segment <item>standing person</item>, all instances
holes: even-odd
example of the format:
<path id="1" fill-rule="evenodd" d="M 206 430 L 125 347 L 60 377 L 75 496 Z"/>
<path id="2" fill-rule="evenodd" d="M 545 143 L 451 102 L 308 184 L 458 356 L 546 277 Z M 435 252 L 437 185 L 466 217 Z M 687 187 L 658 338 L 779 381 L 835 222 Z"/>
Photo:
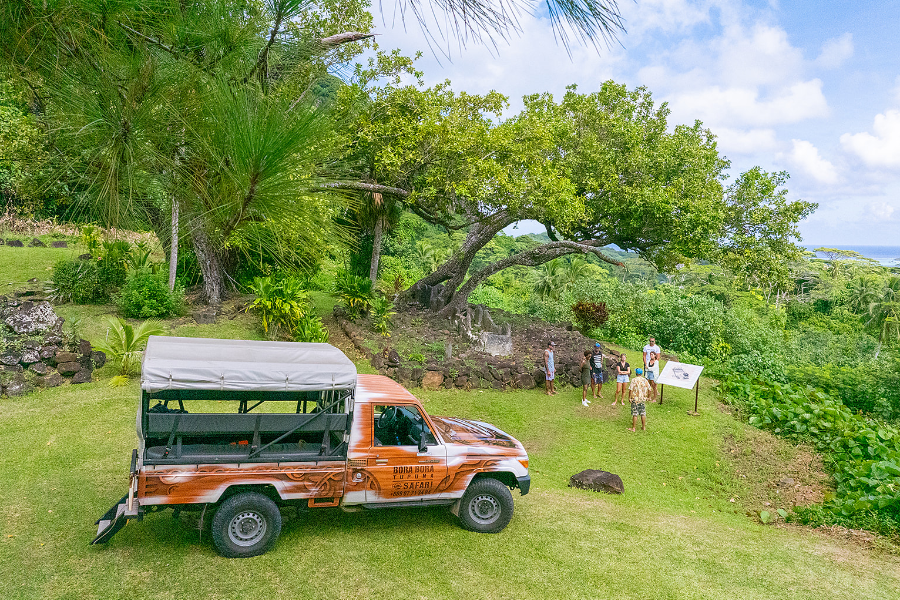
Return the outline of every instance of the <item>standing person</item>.
<path id="1" fill-rule="evenodd" d="M 580 365 L 581 370 L 582 396 L 582 405 L 587 407 L 591 404 L 586 395 L 588 387 L 591 383 L 591 350 L 585 350 Z"/>
<path id="2" fill-rule="evenodd" d="M 600 343 L 596 341 L 590 361 L 591 365 L 591 386 L 593 398 L 603 398 L 602 393 L 602 386 L 604 377 L 603 370 L 603 356 Z"/>
<path id="3" fill-rule="evenodd" d="M 644 346 L 643 351 L 643 358 L 644 370 L 646 370 L 648 363 L 650 353 L 656 353 L 658 358 L 661 353 L 661 348 L 657 345 L 653 336 L 650 336 L 648 344 Z"/>
<path id="4" fill-rule="evenodd" d="M 618 399 L 621 398 L 622 407 L 624 406 L 625 394 L 628 386 L 630 371 L 630 365 L 627 361 L 626 355 L 624 353 L 620 355 L 619 360 L 615 365 L 616 373 L 616 390 L 612 406 L 616 405 Z"/>
<path id="5" fill-rule="evenodd" d="M 554 395 L 557 393 L 554 388 L 555 370 L 554 348 L 556 344 L 552 341 L 549 341 L 547 348 L 544 352 L 544 367 L 546 378 L 545 386 L 547 395 Z"/>
<path id="6" fill-rule="evenodd" d="M 632 427 L 629 431 L 636 432 L 636 421 L 638 416 L 640 416 L 642 425 L 642 430 L 646 430 L 646 410 L 645 405 L 649 395 L 650 389 L 650 385 L 647 379 L 643 375 L 643 370 L 637 367 L 636 372 L 636 376 L 631 383 L 629 393 L 629 399 L 631 404 L 632 420 Z"/>
<path id="7" fill-rule="evenodd" d="M 659 365 L 658 356 L 655 352 L 651 352 L 649 356 L 646 373 L 646 377 L 652 389 L 652 398 L 655 403 L 657 400 L 657 393 L 656 380 L 659 374 Z"/>

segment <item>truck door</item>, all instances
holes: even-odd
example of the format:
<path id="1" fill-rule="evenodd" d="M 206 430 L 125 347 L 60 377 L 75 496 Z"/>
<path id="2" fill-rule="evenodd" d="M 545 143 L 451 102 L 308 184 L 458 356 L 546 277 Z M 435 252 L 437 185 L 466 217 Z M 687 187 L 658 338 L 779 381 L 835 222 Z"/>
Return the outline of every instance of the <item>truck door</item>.
<path id="1" fill-rule="evenodd" d="M 372 447 L 367 462 L 367 469 L 375 478 L 377 485 L 369 487 L 366 492 L 366 502 L 371 503 L 407 502 L 411 501 L 436 499 L 440 496 L 436 489 L 447 473 L 447 460 L 446 447 L 438 442 L 428 422 L 415 404 L 395 404 L 373 405 L 372 418 Z M 423 434 L 426 446 L 423 452 L 419 452 L 419 444 Z"/>

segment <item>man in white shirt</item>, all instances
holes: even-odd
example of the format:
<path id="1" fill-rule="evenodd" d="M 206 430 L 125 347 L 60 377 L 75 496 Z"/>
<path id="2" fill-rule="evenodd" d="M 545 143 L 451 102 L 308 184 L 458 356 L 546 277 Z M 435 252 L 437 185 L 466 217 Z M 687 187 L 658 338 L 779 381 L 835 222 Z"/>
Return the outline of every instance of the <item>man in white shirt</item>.
<path id="1" fill-rule="evenodd" d="M 649 339 L 649 343 L 643 347 L 643 360 L 644 368 L 646 369 L 648 364 L 650 352 L 656 353 L 658 359 L 661 354 L 661 349 L 657 344 L 656 346 L 655 338 L 651 336 Z"/>

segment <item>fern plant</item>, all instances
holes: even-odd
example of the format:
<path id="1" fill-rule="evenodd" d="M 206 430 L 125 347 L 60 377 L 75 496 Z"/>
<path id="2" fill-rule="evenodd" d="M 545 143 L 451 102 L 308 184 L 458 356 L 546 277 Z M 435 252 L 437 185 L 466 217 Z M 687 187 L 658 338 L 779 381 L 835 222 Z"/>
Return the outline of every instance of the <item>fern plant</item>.
<path id="1" fill-rule="evenodd" d="M 120 318 L 108 318 L 109 328 L 106 341 L 95 345 L 120 365 L 120 376 L 127 378 L 132 374 L 141 357 L 141 353 L 146 345 L 148 338 L 152 335 L 164 335 L 164 331 L 158 322 L 147 320 L 135 327 Z"/>
<path id="2" fill-rule="evenodd" d="M 345 273 L 338 276 L 336 280 L 335 287 L 336 294 L 341 301 L 350 319 L 354 320 L 360 316 L 367 313 L 373 300 L 373 288 L 371 280 L 367 278 L 353 275 L 348 273 Z"/>
<path id="3" fill-rule="evenodd" d="M 384 337 L 390 337 L 391 317 L 397 313 L 391 310 L 393 307 L 393 303 L 385 297 L 381 296 L 375 296 L 371 301 L 372 325 L 373 329 Z"/>
<path id="4" fill-rule="evenodd" d="M 250 286 L 250 290 L 257 296 L 247 309 L 257 311 L 260 315 L 264 333 L 269 337 L 274 339 L 284 335 L 293 335 L 300 321 L 307 315 L 309 308 L 309 296 L 301 280 L 291 277 L 277 279 L 271 275 L 266 277 L 256 277 Z"/>
<path id="5" fill-rule="evenodd" d="M 324 343 L 328 342 L 329 337 L 329 333 L 322 322 L 320 318 L 312 315 L 304 315 L 297 323 L 294 330 L 294 340 L 300 342 L 305 342 Z"/>

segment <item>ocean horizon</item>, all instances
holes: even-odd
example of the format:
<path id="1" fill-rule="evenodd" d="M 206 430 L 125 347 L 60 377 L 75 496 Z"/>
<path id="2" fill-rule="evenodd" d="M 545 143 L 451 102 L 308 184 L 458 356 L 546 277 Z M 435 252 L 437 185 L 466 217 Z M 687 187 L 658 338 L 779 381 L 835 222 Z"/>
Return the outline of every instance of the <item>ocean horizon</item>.
<path id="1" fill-rule="evenodd" d="M 818 244 L 804 244 L 803 246 L 813 252 L 815 248 L 826 247 L 841 250 L 845 250 L 854 251 L 865 257 L 876 261 L 885 266 L 900 266 L 900 246 L 864 245 L 840 245 Z M 826 258 L 822 253 L 817 253 L 818 258 Z"/>

